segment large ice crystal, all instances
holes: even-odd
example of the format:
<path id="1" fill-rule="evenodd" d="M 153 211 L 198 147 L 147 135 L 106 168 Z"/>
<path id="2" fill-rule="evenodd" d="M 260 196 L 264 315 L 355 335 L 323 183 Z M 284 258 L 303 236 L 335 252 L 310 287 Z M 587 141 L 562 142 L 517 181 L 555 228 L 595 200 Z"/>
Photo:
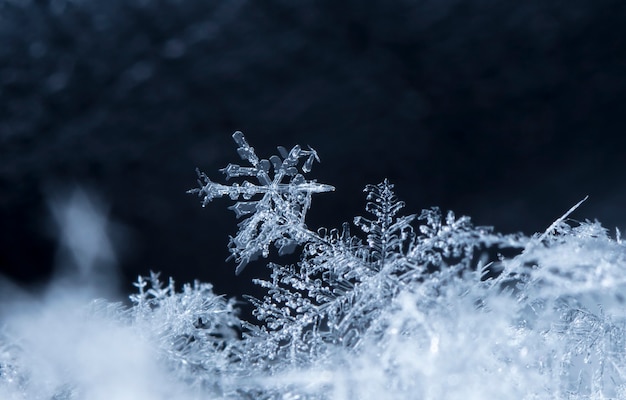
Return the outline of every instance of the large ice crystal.
<path id="1" fill-rule="evenodd" d="M 303 173 L 310 172 L 314 161 L 320 161 L 314 149 L 304 150 L 297 144 L 288 152 L 284 147 L 278 147 L 280 156 L 274 155 L 268 159 L 259 159 L 253 147 L 249 146 L 241 132 L 237 131 L 232 137 L 239 146 L 237 150 L 240 157 L 250 163 L 251 167 L 245 167 L 235 164 L 230 164 L 221 170 L 228 178 L 251 177 L 258 179 L 259 186 L 245 180 L 241 184 L 235 183 L 229 186 L 213 182 L 204 174 L 198 171 L 200 188 L 190 190 L 189 193 L 196 193 L 203 198 L 203 207 L 216 197 L 229 196 L 232 200 L 244 198 L 230 207 L 238 217 L 244 217 L 237 235 L 231 239 L 230 248 L 232 255 L 238 263 L 236 272 L 240 273 L 247 264 L 261 255 L 268 257 L 270 243 L 276 244 L 281 254 L 290 252 L 294 246 L 307 241 L 310 233 L 304 224 L 305 215 L 310 206 L 312 194 L 335 190 L 332 186 L 306 180 L 298 170 L 299 158 L 306 158 L 301 168 Z M 256 201 L 251 199 L 258 196 L 262 197 Z"/>

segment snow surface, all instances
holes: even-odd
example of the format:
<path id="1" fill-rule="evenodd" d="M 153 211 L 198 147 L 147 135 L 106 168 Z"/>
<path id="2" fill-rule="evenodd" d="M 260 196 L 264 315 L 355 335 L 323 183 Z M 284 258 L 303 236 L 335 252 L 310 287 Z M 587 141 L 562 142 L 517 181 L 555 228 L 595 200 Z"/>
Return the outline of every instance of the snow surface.
<path id="1" fill-rule="evenodd" d="M 473 226 L 469 218 L 431 208 L 418 215 L 401 215 L 404 204 L 396 198 L 389 181 L 367 187 L 366 215 L 339 229 L 310 231 L 304 221 L 313 194 L 332 191 L 332 186 L 305 179 L 318 153 L 297 147 L 266 159 L 259 158 L 240 132 L 233 134 L 241 158 L 251 166 L 228 165 L 223 171 L 229 179 L 252 178 L 259 181 L 219 184 L 202 174 L 197 192 L 206 206 L 215 197 L 228 196 L 237 201 L 232 208 L 242 221 L 229 246 L 239 271 L 259 257 L 267 257 L 273 244 L 281 253 L 300 250 L 300 261 L 292 265 L 269 264 L 272 278 L 256 282 L 268 291 L 264 299 L 247 298 L 255 307 L 256 324 L 238 319 L 236 302 L 214 294 L 210 284 L 195 282 L 178 289 L 172 280 L 164 284 L 156 273 L 138 279 L 131 306 L 93 299 L 107 296 L 107 285 L 84 277 L 102 275 L 102 265 L 112 261 L 105 211 L 85 193 L 76 193 L 52 207 L 59 223 L 63 248 L 80 279 L 62 276 L 35 299 L 4 283 L 0 335 L 0 398 L 5 399 L 276 399 L 626 399 L 626 315 L 624 304 L 626 249 L 617 230 L 614 238 L 596 221 L 578 222 L 570 218 L 582 202 L 571 208 L 544 231 L 532 236 L 495 234 L 490 228 Z"/>

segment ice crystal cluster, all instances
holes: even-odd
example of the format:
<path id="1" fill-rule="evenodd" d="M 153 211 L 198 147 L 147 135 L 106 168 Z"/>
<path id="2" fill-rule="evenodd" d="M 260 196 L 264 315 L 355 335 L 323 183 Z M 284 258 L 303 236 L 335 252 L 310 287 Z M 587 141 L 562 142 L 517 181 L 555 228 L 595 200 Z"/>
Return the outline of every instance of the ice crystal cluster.
<path id="1" fill-rule="evenodd" d="M 316 151 L 297 146 L 261 160 L 239 131 L 233 135 L 239 155 L 247 165 L 230 164 L 222 170 L 231 184 L 216 183 L 200 172 L 199 187 L 189 191 L 200 196 L 204 207 L 216 198 L 226 196 L 235 201 L 231 208 L 240 220 L 238 231 L 228 244 L 238 272 L 276 249 L 279 255 L 300 251 L 300 262 L 284 265 L 269 262 L 270 278 L 255 280 L 267 292 L 263 298 L 246 298 L 254 307 L 255 323 L 237 317 L 236 302 L 214 294 L 209 284 L 195 283 L 177 291 L 173 282 L 163 283 L 156 274 L 137 280 L 138 293 L 131 296 L 132 306 L 96 301 L 79 306 L 54 296 L 19 313 L 3 313 L 3 327 L 0 333 L 0 399 L 339 399 L 626 399 L 626 249 L 617 231 L 614 239 L 597 221 L 577 222 L 569 218 L 580 202 L 542 232 L 532 236 L 495 234 L 490 228 L 474 226 L 468 218 L 430 208 L 417 215 L 403 215 L 404 202 L 398 200 L 389 181 L 367 186 L 365 214 L 334 229 L 310 229 L 305 218 L 314 194 L 333 191 L 334 187 L 305 178 L 318 158 Z"/>

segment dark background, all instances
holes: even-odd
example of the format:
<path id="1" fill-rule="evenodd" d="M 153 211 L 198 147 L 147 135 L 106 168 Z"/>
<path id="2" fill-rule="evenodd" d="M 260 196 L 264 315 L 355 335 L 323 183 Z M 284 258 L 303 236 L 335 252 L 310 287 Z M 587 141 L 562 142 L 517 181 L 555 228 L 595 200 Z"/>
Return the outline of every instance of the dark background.
<path id="1" fill-rule="evenodd" d="M 489 225 L 504 233 L 541 231 L 587 194 L 591 198 L 575 213 L 574 219 L 597 218 L 609 228 L 626 228 L 624 164 L 626 152 L 626 3 L 622 0 L 530 0 L 521 2 L 494 0 L 249 1 L 163 0 L 0 0 L 0 273 L 26 286 L 48 280 L 55 264 L 56 240 L 49 233 L 49 188 L 77 184 L 96 192 L 110 207 L 110 218 L 125 227 L 119 258 L 123 291 L 131 290 L 130 280 L 153 269 L 183 282 L 196 278 L 214 283 L 218 292 L 236 296 L 248 291 L 251 277 L 263 275 L 263 262 L 250 265 L 240 277 L 234 277 L 234 262 L 226 263 L 228 236 L 236 234 L 235 215 L 226 209 L 230 201 L 216 201 L 205 209 L 186 190 L 195 186 L 195 166 L 215 180 L 224 180 L 218 169 L 239 160 L 230 134 L 241 129 L 262 158 L 275 154 L 275 146 L 312 145 L 323 159 L 309 176 L 337 188 L 335 193 L 317 195 L 307 221 L 310 227 L 336 227 L 364 212 L 363 186 L 389 178 L 407 204 L 407 214 L 435 205 L 471 216 L 476 224 Z"/>

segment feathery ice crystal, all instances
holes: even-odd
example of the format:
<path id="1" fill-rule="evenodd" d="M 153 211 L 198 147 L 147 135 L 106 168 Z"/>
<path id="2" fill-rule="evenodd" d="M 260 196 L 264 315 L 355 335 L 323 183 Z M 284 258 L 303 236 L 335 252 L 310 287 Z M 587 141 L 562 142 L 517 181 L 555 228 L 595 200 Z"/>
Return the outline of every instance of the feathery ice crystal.
<path id="1" fill-rule="evenodd" d="M 216 197 L 228 196 L 236 203 L 230 207 L 242 221 L 229 246 L 238 273 L 257 258 L 268 256 L 273 245 L 280 255 L 300 249 L 300 261 L 291 265 L 269 264 L 271 279 L 255 281 L 267 291 L 263 298 L 246 297 L 254 305 L 257 323 L 239 320 L 234 303 L 214 294 L 209 284 L 184 285 L 182 292 L 161 283 L 156 274 L 138 280 L 130 308 L 99 301 L 69 317 L 60 311 L 64 304 L 47 307 L 43 314 L 7 318 L 0 336 L 0 398 L 16 399 L 142 398 L 309 399 L 474 399 L 497 398 L 536 399 L 626 399 L 626 312 L 624 307 L 626 283 L 626 249 L 617 231 L 614 240 L 598 222 L 568 220 L 580 202 L 541 233 L 532 236 L 495 234 L 490 228 L 473 226 L 470 219 L 430 208 L 417 215 L 402 215 L 404 203 L 397 199 L 389 182 L 366 186 L 366 214 L 336 229 L 309 230 L 305 220 L 313 194 L 334 191 L 334 187 L 304 178 L 319 159 L 314 149 L 278 148 L 280 154 L 261 160 L 239 131 L 233 135 L 239 155 L 249 166 L 230 164 L 222 170 L 228 179 L 251 178 L 257 181 L 220 184 L 199 172 L 199 187 L 189 191 L 200 195 L 203 207 Z M 114 349 L 101 369 L 102 352 L 80 357 L 77 348 L 85 334 L 93 336 L 94 343 Z M 136 374 L 132 385 L 111 372 L 129 348 L 141 350 L 130 363 L 129 375 Z M 61 327 L 68 317 L 74 332 L 43 337 L 27 328 L 43 323 Z M 42 341 L 71 349 L 64 358 L 38 343 Z M 100 332 L 116 332 L 117 346 Z M 110 389 L 115 383 L 127 397 Z"/>

